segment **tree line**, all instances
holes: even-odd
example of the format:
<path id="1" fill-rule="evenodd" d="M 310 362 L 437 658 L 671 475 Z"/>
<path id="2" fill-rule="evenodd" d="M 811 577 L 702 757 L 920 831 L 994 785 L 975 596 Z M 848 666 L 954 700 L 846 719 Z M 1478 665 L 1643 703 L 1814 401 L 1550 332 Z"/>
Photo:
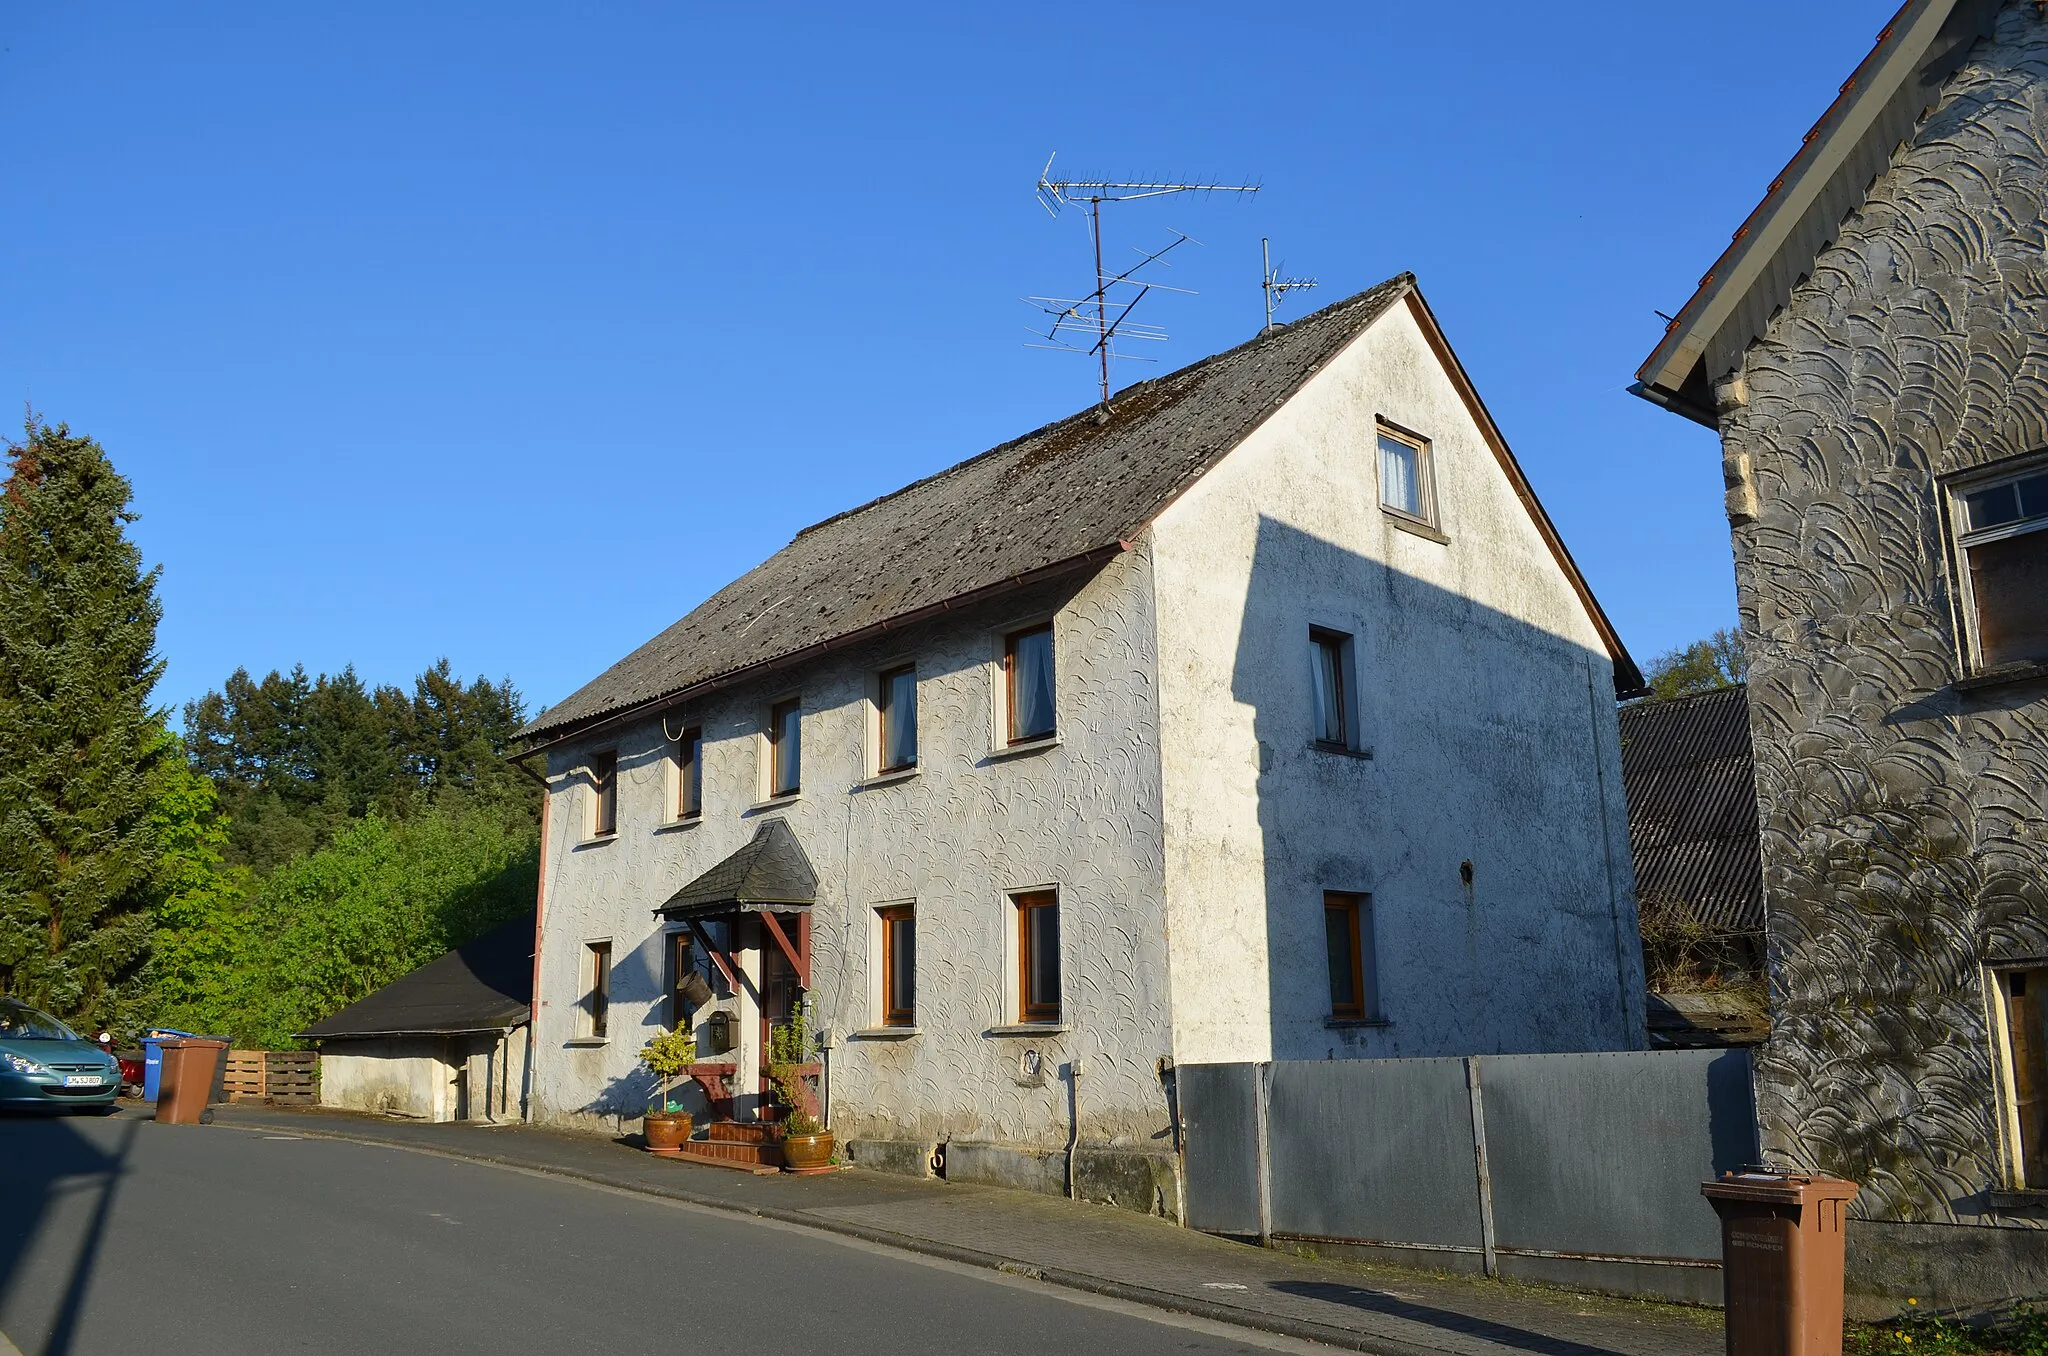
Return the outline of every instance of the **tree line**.
<path id="1" fill-rule="evenodd" d="M 310 678 L 302 667 L 255 679 L 244 669 L 184 708 L 182 732 L 150 700 L 164 666 L 156 651 L 159 576 L 129 538 L 131 488 L 96 442 L 31 417 L 0 489 L 0 990 L 80 1025 L 123 1032 L 158 1024 L 230 1037 L 245 1046 L 287 1047 L 296 1032 L 476 934 L 531 909 L 537 882 L 537 787 L 503 760 L 525 713 L 510 681 L 461 680 L 444 658 L 404 687 L 366 685 L 351 668 Z"/>

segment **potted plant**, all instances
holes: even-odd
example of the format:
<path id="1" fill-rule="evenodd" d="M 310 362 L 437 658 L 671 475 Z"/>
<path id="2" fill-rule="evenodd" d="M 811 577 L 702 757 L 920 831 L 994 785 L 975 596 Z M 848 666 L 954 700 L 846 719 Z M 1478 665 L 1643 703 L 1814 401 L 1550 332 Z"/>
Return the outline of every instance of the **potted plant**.
<path id="1" fill-rule="evenodd" d="M 673 1152 L 690 1137 L 693 1127 L 690 1115 L 673 1107 L 669 1099 L 676 1081 L 696 1059 L 696 1048 L 693 1031 L 683 1028 L 655 1036 L 643 1047 L 640 1060 L 659 1080 L 655 1089 L 650 1095 L 649 1108 L 644 1121 L 644 1136 L 649 1151 Z"/>
<path id="2" fill-rule="evenodd" d="M 810 1045 L 806 1004 L 799 1002 L 789 1021 L 771 1030 L 768 1076 L 783 1107 L 781 1145 L 786 1166 L 794 1171 L 826 1166 L 833 1160 L 835 1143 L 832 1133 L 809 1110 L 800 1067 L 806 1060 Z"/>

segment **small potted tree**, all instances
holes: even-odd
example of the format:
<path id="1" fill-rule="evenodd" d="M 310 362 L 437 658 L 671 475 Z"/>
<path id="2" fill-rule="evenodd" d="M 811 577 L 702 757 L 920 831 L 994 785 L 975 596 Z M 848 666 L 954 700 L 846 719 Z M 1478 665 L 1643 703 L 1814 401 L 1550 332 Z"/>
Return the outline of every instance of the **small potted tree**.
<path id="1" fill-rule="evenodd" d="M 799 1002 L 788 1022 L 771 1030 L 768 1076 L 783 1107 L 781 1145 L 786 1166 L 795 1171 L 829 1166 L 836 1148 L 833 1134 L 810 1111 L 800 1068 L 807 1060 L 810 1048 L 806 1003 Z"/>
<path id="2" fill-rule="evenodd" d="M 650 1094 L 649 1109 L 644 1120 L 644 1136 L 648 1150 L 656 1152 L 674 1152 L 691 1136 L 693 1126 L 690 1115 L 671 1106 L 670 1096 L 677 1081 L 696 1058 L 695 1036 L 687 1027 L 654 1036 L 641 1051 L 641 1061 L 658 1079 L 656 1087 Z"/>

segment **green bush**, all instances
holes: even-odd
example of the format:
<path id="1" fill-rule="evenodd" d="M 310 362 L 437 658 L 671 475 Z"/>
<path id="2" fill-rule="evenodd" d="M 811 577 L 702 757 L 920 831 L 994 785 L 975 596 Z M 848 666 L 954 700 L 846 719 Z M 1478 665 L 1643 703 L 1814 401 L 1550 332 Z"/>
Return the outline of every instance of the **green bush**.
<path id="1" fill-rule="evenodd" d="M 350 823 L 319 851 L 286 863 L 258 882 L 239 874 L 246 893 L 222 888 L 186 910 L 181 935 L 209 937 L 205 959 L 190 977 L 161 987 L 159 1023 L 228 1036 L 244 1047 L 292 1049 L 296 1033 L 473 937 L 532 908 L 537 881 L 538 855 L 536 834 L 508 826 L 503 815 L 483 809 L 443 808 L 396 824 L 374 816 Z"/>

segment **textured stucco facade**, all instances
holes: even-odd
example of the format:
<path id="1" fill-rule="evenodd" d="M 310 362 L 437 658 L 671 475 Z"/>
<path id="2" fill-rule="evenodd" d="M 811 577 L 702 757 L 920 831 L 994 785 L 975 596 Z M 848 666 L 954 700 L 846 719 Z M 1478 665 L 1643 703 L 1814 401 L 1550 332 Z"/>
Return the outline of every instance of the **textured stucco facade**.
<path id="1" fill-rule="evenodd" d="M 1069 1140 L 1077 1194 L 1177 1213 L 1171 1068 L 1190 1061 L 1632 1048 L 1642 1042 L 1641 990 L 1609 654 L 1599 631 L 1410 307 L 1395 307 L 1347 346 L 1110 562 L 886 634 L 551 753 L 533 1116 L 559 1124 L 630 1116 L 647 1104 L 636 1051 L 667 1020 L 663 900 L 750 840 L 766 815 L 786 820 L 817 870 L 810 1000 L 827 1049 L 829 1118 L 859 1160 L 916 1170 L 943 1143 L 947 1174 L 1065 1190 Z M 1002 745 L 1002 636 L 1049 617 L 1055 629 L 1058 743 L 1021 753 Z M 1058 1029 L 1016 1030 L 1014 891 L 1059 890 L 1064 1001 Z M 1371 958 L 1383 1000 L 1368 1020 L 1332 1024 L 1321 892 L 1329 888 L 1372 896 Z M 1430 440 L 1442 532 L 1393 528 L 1377 500 L 1376 417 Z M 1359 747 L 1344 753 L 1310 748 L 1309 627 L 1353 636 Z M 880 1031 L 876 908 L 915 903 L 918 963 L 915 1032 Z M 917 665 L 919 768 L 910 778 L 875 778 L 873 676 L 905 662 Z M 802 696 L 803 794 L 763 805 L 764 725 L 770 705 Z M 703 816 L 671 824 L 673 764 L 665 725 L 703 730 Z M 612 944 L 610 1033 L 593 1041 L 580 1005 L 587 946 Z M 618 751 L 618 833 L 592 839 L 590 754 Z M 739 1068 L 758 1065 L 754 1001 L 745 985 L 720 1003 L 740 1016 Z M 758 980 L 759 939 L 742 932 L 743 966 Z"/>
<path id="2" fill-rule="evenodd" d="M 1991 967 L 2048 953 L 2048 679 L 1972 685 L 1945 509 L 1946 478 L 2048 446 L 2048 26 L 2033 4 L 2010 4 L 1977 47 L 1735 371 L 1716 377 L 1761 803 L 1774 1031 L 1759 1063 L 1759 1112 L 1768 1155 L 1863 1182 L 1851 1235 L 1852 1285 L 1870 1293 L 1965 1301 L 2039 1292 L 2048 1270 L 2038 1209 L 1995 1207 L 1990 1194 L 2005 1184 Z"/>

